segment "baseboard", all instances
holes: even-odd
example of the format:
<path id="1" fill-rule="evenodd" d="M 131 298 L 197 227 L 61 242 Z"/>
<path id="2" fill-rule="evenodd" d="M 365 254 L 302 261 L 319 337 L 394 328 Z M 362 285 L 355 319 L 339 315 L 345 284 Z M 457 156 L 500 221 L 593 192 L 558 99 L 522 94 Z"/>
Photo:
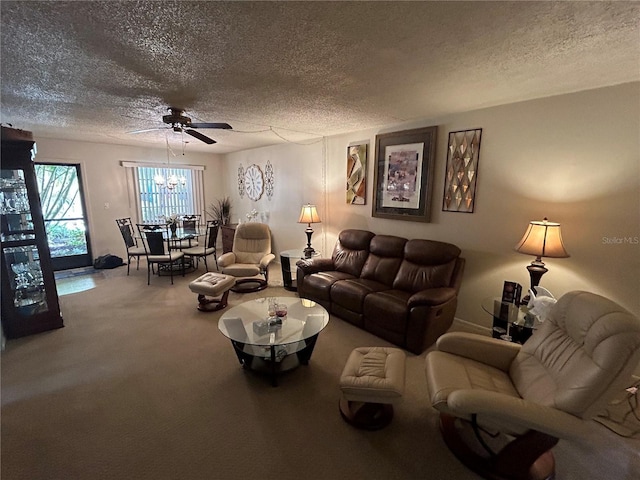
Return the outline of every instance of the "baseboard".
<path id="1" fill-rule="evenodd" d="M 455 317 L 451 326 L 450 331 L 460 331 L 474 333 L 487 336 L 491 336 L 492 332 L 490 328 L 481 326 L 459 318 Z"/>

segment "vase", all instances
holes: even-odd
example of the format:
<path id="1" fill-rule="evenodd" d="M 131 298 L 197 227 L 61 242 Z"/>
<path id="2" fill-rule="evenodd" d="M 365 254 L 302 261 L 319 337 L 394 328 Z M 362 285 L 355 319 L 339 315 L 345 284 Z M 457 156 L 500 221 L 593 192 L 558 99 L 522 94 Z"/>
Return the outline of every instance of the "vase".
<path id="1" fill-rule="evenodd" d="M 172 236 L 176 236 L 177 224 L 173 223 L 171 224 L 170 225 L 170 229 L 172 233 Z"/>

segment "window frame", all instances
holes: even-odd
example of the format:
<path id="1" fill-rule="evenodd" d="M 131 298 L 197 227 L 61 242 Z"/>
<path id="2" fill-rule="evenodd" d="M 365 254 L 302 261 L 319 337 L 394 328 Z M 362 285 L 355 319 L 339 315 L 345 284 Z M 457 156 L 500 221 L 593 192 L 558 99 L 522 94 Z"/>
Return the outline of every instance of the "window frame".
<path id="1" fill-rule="evenodd" d="M 183 164 L 171 165 L 146 162 L 128 162 L 124 161 L 120 163 L 125 168 L 129 200 L 130 215 L 137 223 L 154 222 L 159 220 L 158 216 L 176 214 L 199 214 L 204 215 L 205 209 L 204 186 L 204 166 Z M 157 186 L 153 178 L 159 171 L 166 180 L 171 174 L 180 177 L 183 173 L 186 178 L 185 186 L 180 185 L 172 190 L 164 186 Z M 145 206 L 149 198 L 158 200 L 159 205 L 154 209 Z M 183 201 L 176 201 L 181 197 Z"/>

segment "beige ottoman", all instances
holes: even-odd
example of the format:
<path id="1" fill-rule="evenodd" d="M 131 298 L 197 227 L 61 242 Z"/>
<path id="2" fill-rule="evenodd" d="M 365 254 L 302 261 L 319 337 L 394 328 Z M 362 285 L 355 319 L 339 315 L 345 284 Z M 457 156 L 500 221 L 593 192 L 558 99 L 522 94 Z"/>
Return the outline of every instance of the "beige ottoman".
<path id="1" fill-rule="evenodd" d="M 405 353 L 398 348 L 376 347 L 361 347 L 353 350 L 348 359 L 340 379 L 340 386 L 342 393 L 340 404 L 340 412 L 346 421 L 356 427 L 370 430 L 374 430 L 386 427 L 393 417 L 393 403 L 401 398 L 404 391 L 405 381 Z"/>
<path id="2" fill-rule="evenodd" d="M 198 310 L 203 311 L 216 311 L 226 307 L 229 293 L 229 290 L 235 285 L 235 278 L 231 276 L 212 272 L 207 272 L 190 283 L 189 287 L 191 291 L 198 294 Z M 209 297 L 221 297 L 219 298 L 206 298 Z"/>

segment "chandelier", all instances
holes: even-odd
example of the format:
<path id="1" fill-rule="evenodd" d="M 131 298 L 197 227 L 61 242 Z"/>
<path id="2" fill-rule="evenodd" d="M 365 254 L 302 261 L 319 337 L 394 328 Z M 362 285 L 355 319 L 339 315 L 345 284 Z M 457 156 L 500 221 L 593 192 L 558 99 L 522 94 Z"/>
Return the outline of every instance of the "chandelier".
<path id="1" fill-rule="evenodd" d="M 167 155 L 167 172 L 166 170 L 167 177 L 166 177 L 160 173 L 156 174 L 153 178 L 155 183 L 158 187 L 165 187 L 169 190 L 173 190 L 179 185 L 184 187 L 186 184 L 186 178 L 183 176 L 178 177 L 176 174 L 170 174 L 170 152 L 173 154 L 169 146 L 168 137 L 166 137 Z"/>

